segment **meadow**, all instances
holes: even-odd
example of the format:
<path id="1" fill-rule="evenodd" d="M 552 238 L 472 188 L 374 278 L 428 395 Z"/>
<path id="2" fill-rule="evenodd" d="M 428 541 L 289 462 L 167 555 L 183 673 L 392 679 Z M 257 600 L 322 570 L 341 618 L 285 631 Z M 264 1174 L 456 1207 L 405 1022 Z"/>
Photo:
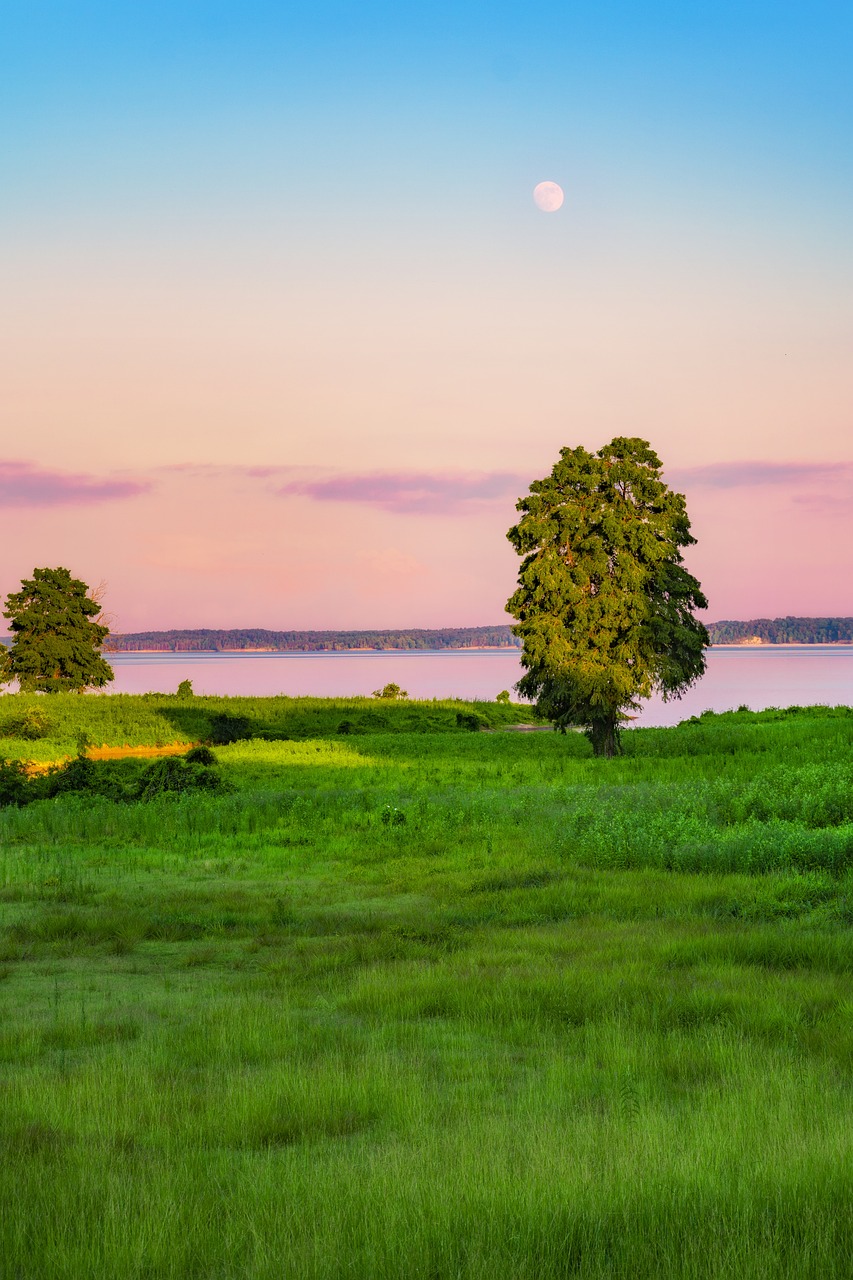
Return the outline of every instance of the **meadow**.
<path id="1" fill-rule="evenodd" d="M 11 1277 L 251 1277 L 547 1280 L 570 1277 L 843 1277 L 853 1255 L 853 980 L 853 711 L 841 707 L 705 715 L 675 728 L 626 732 L 622 758 L 596 761 L 582 734 L 504 732 L 530 708 L 460 703 L 16 695 L 0 699 L 0 758 L 51 761 L 99 746 L 241 738 L 212 747 L 221 787 L 120 801 L 82 790 L 0 808 L 0 1275 Z M 148 764 L 131 760 L 103 765 L 135 779 Z"/>

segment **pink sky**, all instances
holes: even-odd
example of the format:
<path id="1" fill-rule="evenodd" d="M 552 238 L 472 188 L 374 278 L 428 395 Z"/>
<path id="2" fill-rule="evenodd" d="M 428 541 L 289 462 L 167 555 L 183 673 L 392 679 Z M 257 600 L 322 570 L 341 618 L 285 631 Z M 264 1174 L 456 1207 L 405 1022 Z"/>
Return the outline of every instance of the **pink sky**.
<path id="1" fill-rule="evenodd" d="M 4 564 L 11 584 L 37 564 L 67 563 L 91 583 L 106 579 L 113 630 L 176 626 L 363 627 L 460 625 L 500 620 L 518 563 L 504 535 L 523 484 L 521 474 L 456 472 L 359 473 L 332 469 L 168 465 L 110 475 L 0 468 L 0 495 L 19 494 L 21 505 L 5 506 L 0 517 Z M 853 467 L 729 465 L 673 472 L 673 484 L 687 492 L 698 544 L 687 561 L 708 590 L 713 618 L 850 612 L 849 491 Z M 19 540 L 22 520 L 29 529 L 26 545 Z"/>
<path id="2" fill-rule="evenodd" d="M 538 228 L 534 209 L 521 233 L 534 266 L 492 279 L 484 246 L 458 279 L 438 264 L 398 264 L 398 276 L 370 281 L 367 267 L 322 284 L 277 265 L 216 274 L 210 248 L 139 271 L 138 256 L 65 250 L 18 263 L 15 322 L 5 336 L 4 417 L 13 422 L 0 475 L 0 549 L 4 594 L 36 565 L 65 564 L 90 583 L 106 580 L 115 630 L 182 626 L 357 627 L 462 625 L 501 621 L 518 565 L 505 536 L 518 496 L 553 464 L 562 445 L 599 447 L 617 433 L 641 434 L 659 451 L 672 484 L 686 493 L 698 545 L 687 558 L 710 598 L 710 618 L 853 613 L 853 555 L 847 349 L 839 342 L 840 317 L 802 284 L 789 292 L 746 261 L 721 278 L 705 263 L 688 276 L 682 255 L 660 244 L 642 279 L 626 279 L 619 261 L 599 279 L 571 248 L 572 229 Z"/>
<path id="3" fill-rule="evenodd" d="M 9 200 L 0 212 L 0 593 L 7 594 L 36 566 L 65 565 L 92 584 L 105 580 L 116 631 L 180 626 L 359 627 L 458 625 L 501 622 L 518 566 L 505 534 L 528 482 L 549 472 L 562 446 L 600 447 L 618 434 L 648 438 L 686 499 L 699 545 L 687 557 L 710 599 L 709 618 L 853 613 L 853 377 L 853 187 L 838 161 L 850 81 L 838 40 L 821 22 L 756 24 L 747 41 L 740 11 L 712 23 L 684 11 L 680 26 L 661 8 L 655 31 L 627 5 L 621 45 L 592 7 L 577 31 L 558 5 L 547 28 L 451 6 L 441 25 L 420 8 L 361 31 L 366 13 L 334 38 L 313 8 L 252 6 L 231 9 L 206 45 L 184 6 L 140 10 L 131 24 L 104 5 L 95 28 L 32 25 L 21 11 L 17 71 L 6 87 L 23 127 L 9 156 Z M 530 195 L 541 179 L 560 181 L 567 198 L 559 213 L 541 214 Z"/>

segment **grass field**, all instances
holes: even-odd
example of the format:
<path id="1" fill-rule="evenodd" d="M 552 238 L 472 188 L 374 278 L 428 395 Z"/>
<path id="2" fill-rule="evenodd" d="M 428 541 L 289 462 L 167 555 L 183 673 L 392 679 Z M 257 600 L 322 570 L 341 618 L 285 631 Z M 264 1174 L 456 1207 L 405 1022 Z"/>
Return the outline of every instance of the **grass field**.
<path id="1" fill-rule="evenodd" d="M 214 749 L 227 788 L 123 804 L 81 793 L 0 810 L 0 1276 L 13 1278 L 376 1278 L 538 1280 L 569 1277 L 848 1277 L 853 1253 L 853 765 L 853 713 L 842 708 L 701 717 L 676 729 L 629 732 L 621 759 L 596 761 L 582 735 L 473 733 L 456 722 L 459 707 L 495 728 L 530 715 L 516 706 L 267 700 L 39 698 L 50 724 L 37 740 L 7 736 L 26 699 L 0 699 L 0 756 L 47 760 L 73 753 L 80 738 L 111 744 L 199 740 L 215 714 L 249 721 L 248 739 Z"/>

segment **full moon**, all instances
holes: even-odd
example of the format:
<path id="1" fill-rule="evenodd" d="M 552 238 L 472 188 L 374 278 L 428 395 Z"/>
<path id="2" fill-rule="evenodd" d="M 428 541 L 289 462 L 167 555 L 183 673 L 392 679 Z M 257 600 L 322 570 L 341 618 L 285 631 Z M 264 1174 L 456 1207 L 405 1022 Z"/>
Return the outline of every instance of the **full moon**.
<path id="1" fill-rule="evenodd" d="M 552 181 L 543 181 L 536 185 L 533 191 L 533 201 L 542 212 L 555 212 L 561 207 L 564 201 L 564 192 L 558 184 Z"/>

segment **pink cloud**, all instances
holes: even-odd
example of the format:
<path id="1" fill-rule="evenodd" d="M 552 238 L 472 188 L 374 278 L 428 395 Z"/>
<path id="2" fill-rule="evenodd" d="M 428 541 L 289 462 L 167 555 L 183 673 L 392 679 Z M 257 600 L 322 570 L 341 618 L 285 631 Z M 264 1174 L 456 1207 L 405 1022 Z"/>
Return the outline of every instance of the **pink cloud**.
<path id="1" fill-rule="evenodd" d="M 324 502 L 364 504 L 401 514 L 451 514 L 497 500 L 513 498 L 526 491 L 529 481 L 511 473 L 497 472 L 467 474 L 417 472 L 393 473 L 374 472 L 359 474 L 344 474 L 312 479 L 292 480 L 276 489 L 279 494 L 305 496 Z M 253 474 L 264 474 L 259 469 Z"/>
<path id="2" fill-rule="evenodd" d="M 440 472 L 367 472 L 301 476 L 288 479 L 276 489 L 277 494 L 305 496 L 323 502 L 363 504 L 400 514 L 453 514 L 499 500 L 514 499 L 527 492 L 531 477 L 507 472 L 466 473 Z M 769 459 L 717 463 L 668 471 L 667 478 L 673 485 L 716 491 L 750 488 L 785 489 L 792 500 L 808 504 L 819 490 L 821 499 L 833 503 L 847 502 L 853 478 L 853 462 L 777 462 Z M 245 473 L 257 479 L 273 479 L 289 474 L 286 468 L 255 467 Z"/>
<path id="3" fill-rule="evenodd" d="M 51 507 L 61 505 L 85 505 L 136 496 L 151 489 L 151 482 L 143 479 L 114 479 L 45 469 L 26 462 L 14 461 L 0 461 L 0 507 Z"/>
<path id="4" fill-rule="evenodd" d="M 853 462 L 780 462 L 764 460 L 723 462 L 669 471 L 666 476 L 673 484 L 716 489 L 727 489 L 764 486 L 786 486 L 793 491 L 822 485 L 835 489 L 848 486 L 853 482 Z"/>
<path id="5" fill-rule="evenodd" d="M 504 536 L 514 517 L 513 503 L 534 476 L 545 474 L 547 462 L 521 475 L 404 470 L 395 473 L 258 464 L 261 475 L 250 475 L 255 459 L 245 465 L 189 464 L 179 469 L 163 466 L 81 476 L 85 485 L 130 483 L 132 495 L 150 486 L 150 495 L 105 505 L 88 495 L 76 504 L 16 505 L 0 502 L 0 564 L 3 594 L 39 565 L 66 564 L 85 582 L 109 582 L 108 606 L 118 632 L 175 627 L 264 625 L 278 630 L 464 625 L 500 618 L 519 571 L 518 559 Z M 825 499 L 835 481 L 807 466 L 797 483 L 687 485 L 688 508 L 698 542 L 686 557 L 711 602 L 709 617 L 853 614 L 853 545 L 847 533 L 850 504 Z M 280 488 L 293 485 L 303 493 L 323 484 L 319 495 L 280 497 Z M 0 468 L 8 483 L 38 470 Z M 464 518 L 466 555 L 459 557 L 460 520 Z M 306 539 L 306 502 L 312 502 L 311 537 Z M 831 475 L 850 475 L 850 468 L 830 468 Z M 82 481 L 71 469 L 61 479 Z M 423 502 L 420 512 L 405 504 Z"/>

